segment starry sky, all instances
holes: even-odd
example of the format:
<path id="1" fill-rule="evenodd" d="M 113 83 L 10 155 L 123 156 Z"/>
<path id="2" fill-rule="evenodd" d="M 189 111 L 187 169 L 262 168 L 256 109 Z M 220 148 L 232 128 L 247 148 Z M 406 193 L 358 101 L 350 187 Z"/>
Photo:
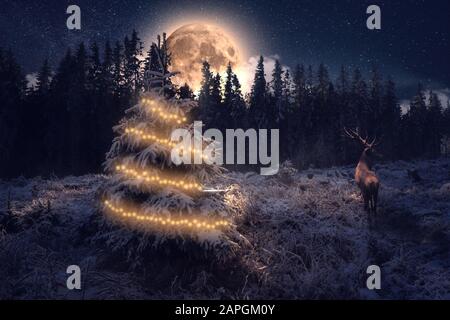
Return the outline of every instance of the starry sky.
<path id="1" fill-rule="evenodd" d="M 351 67 L 358 66 L 366 71 L 375 63 L 384 75 L 391 75 L 397 83 L 399 99 L 409 99 L 414 93 L 420 80 L 426 87 L 438 91 L 444 98 L 450 96 L 450 1 L 446 0 L 369 0 L 341 0 L 337 1 L 321 0 L 229 0 L 225 1 L 211 0 L 108 0 L 2 0 L 0 12 L 0 47 L 11 48 L 27 74 L 37 71 L 44 58 L 48 58 L 54 69 L 69 45 L 73 47 L 83 40 L 87 43 L 121 40 L 134 29 L 138 31 L 147 48 L 156 34 L 167 31 L 175 25 L 200 18 L 227 26 L 240 37 L 239 42 L 245 44 L 249 57 L 262 54 L 268 57 L 279 57 L 283 65 L 293 68 L 298 63 L 317 65 L 322 62 L 328 66 L 332 77 L 336 76 L 341 64 Z M 373 31 L 366 29 L 366 8 L 373 3 L 381 7 L 382 29 Z M 66 26 L 66 7 L 75 3 L 81 8 L 82 30 L 68 30 Z"/>

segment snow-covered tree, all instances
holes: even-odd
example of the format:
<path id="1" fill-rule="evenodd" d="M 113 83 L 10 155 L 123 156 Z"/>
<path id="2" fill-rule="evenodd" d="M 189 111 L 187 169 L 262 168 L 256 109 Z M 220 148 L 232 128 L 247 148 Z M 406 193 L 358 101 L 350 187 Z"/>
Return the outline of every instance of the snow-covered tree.
<path id="1" fill-rule="evenodd" d="M 114 129 L 117 135 L 107 156 L 105 168 L 109 175 L 102 197 L 104 223 L 114 228 L 115 236 L 108 235 L 115 245 L 128 243 L 127 239 L 131 237 L 139 238 L 138 252 L 150 247 L 157 248 L 164 246 L 189 251 L 194 247 L 203 249 L 212 249 L 217 254 L 227 254 L 235 242 L 230 240 L 236 233 L 232 220 L 235 204 L 231 203 L 228 185 L 221 183 L 223 171 L 222 167 L 212 164 L 174 164 L 170 155 L 179 142 L 171 141 L 171 134 L 174 129 L 185 127 L 193 138 L 194 129 L 192 123 L 194 119 L 188 119 L 188 112 L 196 105 L 192 99 L 180 99 L 166 93 L 172 91 L 170 77 L 176 74 L 167 71 L 163 66 L 159 71 L 148 70 L 150 83 L 144 86 L 149 89 L 143 93 L 138 104 L 126 111 L 126 115 Z M 167 55 L 156 49 L 162 47 L 153 45 L 159 64 L 164 66 Z M 194 149 L 194 142 L 189 150 L 177 150 L 181 155 L 186 151 L 193 157 L 197 152 L 203 155 L 202 150 Z M 201 137 L 201 142 L 205 147 L 209 142 Z M 218 192 L 218 188 L 225 189 Z"/>

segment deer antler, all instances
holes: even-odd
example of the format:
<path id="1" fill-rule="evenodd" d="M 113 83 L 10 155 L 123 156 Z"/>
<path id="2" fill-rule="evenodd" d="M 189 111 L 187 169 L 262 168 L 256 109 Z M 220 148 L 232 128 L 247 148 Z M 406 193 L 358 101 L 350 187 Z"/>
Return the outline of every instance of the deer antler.
<path id="1" fill-rule="evenodd" d="M 368 147 L 372 148 L 373 147 L 375 143 L 377 138 L 375 134 L 374 140 L 373 138 L 372 142 L 367 144 L 368 146 Z"/>
<path id="2" fill-rule="evenodd" d="M 371 145 L 373 147 L 377 146 L 382 142 L 384 135 L 383 135 L 379 138 L 381 139 L 377 139 L 377 137 L 375 137 L 375 138 Z"/>
<path id="3" fill-rule="evenodd" d="M 351 138 L 359 141 L 367 148 L 372 148 L 380 143 L 378 142 L 379 143 L 376 142 L 377 138 L 375 135 L 375 137 L 371 143 L 367 143 L 368 137 L 367 135 L 365 139 L 362 138 L 358 132 L 352 129 L 350 129 L 350 131 L 345 127 L 344 126 L 344 130 L 347 135 Z"/>

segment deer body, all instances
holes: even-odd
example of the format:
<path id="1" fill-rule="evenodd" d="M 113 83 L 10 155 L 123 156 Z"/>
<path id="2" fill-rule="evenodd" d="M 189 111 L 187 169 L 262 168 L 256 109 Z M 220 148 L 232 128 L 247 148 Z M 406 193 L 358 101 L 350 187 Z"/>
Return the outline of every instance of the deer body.
<path id="1" fill-rule="evenodd" d="M 376 214 L 377 209 L 377 205 L 379 185 L 380 185 L 379 180 L 374 171 L 371 170 L 372 166 L 370 157 L 368 154 L 370 150 L 366 148 L 363 152 L 361 156 L 357 166 L 355 170 L 355 179 L 356 183 L 360 190 L 364 201 L 364 206 L 366 210 L 370 213 Z"/>
<path id="2" fill-rule="evenodd" d="M 350 137 L 360 142 L 364 147 L 363 151 L 355 170 L 355 181 L 361 192 L 364 202 L 365 209 L 370 213 L 376 214 L 377 210 L 378 190 L 379 190 L 380 182 L 378 177 L 372 169 L 372 163 L 373 149 L 376 139 L 373 140 L 372 143 L 368 143 L 367 139 L 362 139 L 357 131 L 350 130 L 350 132 L 345 129 L 346 134 Z"/>

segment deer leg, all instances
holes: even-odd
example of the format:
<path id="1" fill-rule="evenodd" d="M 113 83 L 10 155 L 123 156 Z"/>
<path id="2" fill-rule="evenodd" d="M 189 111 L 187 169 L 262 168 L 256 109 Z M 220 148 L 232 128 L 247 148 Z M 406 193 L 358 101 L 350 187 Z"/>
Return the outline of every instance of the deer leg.
<path id="1" fill-rule="evenodd" d="M 373 222 L 372 207 L 371 199 L 370 194 L 366 192 L 364 195 L 365 210 L 367 211 L 368 215 L 368 221 L 369 227 L 372 226 Z"/>
<path id="2" fill-rule="evenodd" d="M 368 193 L 363 192 L 364 208 L 367 212 L 368 210 L 370 214 L 370 207 L 369 198 L 367 194 Z"/>
<path id="3" fill-rule="evenodd" d="M 378 191 L 376 191 L 373 196 L 373 206 L 374 214 L 377 214 L 377 205 L 378 195 Z"/>
<path id="4" fill-rule="evenodd" d="M 371 196 L 369 201 L 370 209 L 370 213 L 373 214 L 375 213 L 375 209 L 374 200 L 373 196 Z"/>

